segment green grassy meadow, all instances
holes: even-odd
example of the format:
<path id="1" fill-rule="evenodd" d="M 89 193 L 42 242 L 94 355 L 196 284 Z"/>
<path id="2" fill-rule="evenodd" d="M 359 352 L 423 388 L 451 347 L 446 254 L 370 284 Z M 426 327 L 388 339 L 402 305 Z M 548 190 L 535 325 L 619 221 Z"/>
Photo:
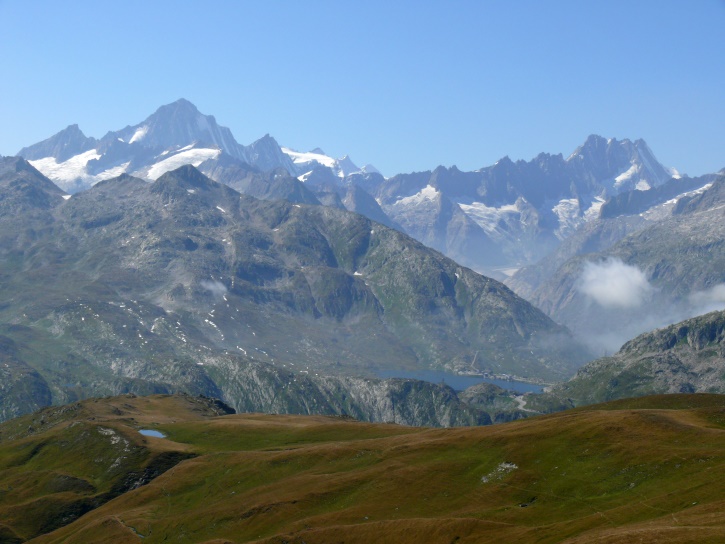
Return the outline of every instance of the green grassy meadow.
<path id="1" fill-rule="evenodd" d="M 725 397 L 716 395 L 672 395 L 615 402 L 488 427 L 432 429 L 365 423 L 332 417 L 244 414 L 220 416 L 201 399 L 185 396 L 120 397 L 85 401 L 63 408 L 54 407 L 0 425 L 0 542 L 188 542 L 229 543 L 506 542 L 556 543 L 651 542 L 725 542 Z M 136 430 L 149 427 L 165 433 L 166 438 L 143 437 Z M 44 522 L 39 512 L 53 511 Z"/>

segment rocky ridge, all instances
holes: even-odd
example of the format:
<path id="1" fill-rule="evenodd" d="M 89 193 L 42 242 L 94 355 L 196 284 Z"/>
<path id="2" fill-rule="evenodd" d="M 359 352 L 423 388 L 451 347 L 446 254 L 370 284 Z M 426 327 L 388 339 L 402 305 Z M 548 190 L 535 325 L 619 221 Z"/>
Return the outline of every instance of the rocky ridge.
<path id="1" fill-rule="evenodd" d="M 689 393 L 725 393 L 725 310 L 693 318 L 667 327 L 643 334 L 628 342 L 614 355 L 596 360 L 582 367 L 570 381 L 555 386 L 546 394 L 528 396 L 527 407 L 542 410 L 562 409 L 612 400 L 656 394 Z"/>

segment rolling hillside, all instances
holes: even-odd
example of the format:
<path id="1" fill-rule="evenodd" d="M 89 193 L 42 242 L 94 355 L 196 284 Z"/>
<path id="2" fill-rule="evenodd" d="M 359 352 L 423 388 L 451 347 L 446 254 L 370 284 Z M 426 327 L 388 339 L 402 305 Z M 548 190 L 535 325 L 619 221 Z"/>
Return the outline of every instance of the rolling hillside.
<path id="1" fill-rule="evenodd" d="M 725 468 L 725 398 L 717 395 L 671 395 L 623 401 L 490 427 L 439 430 L 363 423 L 339 418 L 261 415 L 224 415 L 225 407 L 210 400 L 184 396 L 120 397 L 90 400 L 60 408 L 51 408 L 0 425 L 0 530 L 4 542 L 65 543 L 138 543 L 173 542 L 240 543 L 495 542 L 514 541 L 523 543 L 722 542 L 725 537 L 725 492 L 722 475 Z M 159 430 L 166 438 L 142 436 L 138 429 Z"/>

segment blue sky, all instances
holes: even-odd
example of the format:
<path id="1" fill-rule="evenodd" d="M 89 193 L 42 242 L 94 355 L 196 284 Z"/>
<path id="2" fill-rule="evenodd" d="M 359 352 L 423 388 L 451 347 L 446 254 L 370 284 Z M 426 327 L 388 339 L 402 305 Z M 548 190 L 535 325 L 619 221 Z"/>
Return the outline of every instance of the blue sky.
<path id="1" fill-rule="evenodd" d="M 453 165 L 469 170 L 489 165 L 503 156 L 528 160 L 540 152 L 570 154 L 590 133 L 619 138 L 644 138 L 661 162 L 694 176 L 725 168 L 725 0 L 499 1 L 495 0 L 405 1 L 273 1 L 128 1 L 120 2 L 0 0 L 0 56 L 5 76 L 0 92 L 0 154 L 9 155 L 76 122 L 87 136 L 98 136 L 141 121 L 160 106 L 184 96 L 230 129 L 240 143 L 247 144 L 269 132 L 282 144 L 303 151 L 319 146 L 334 157 L 348 153 L 357 164 L 372 163 L 387 175 Z"/>

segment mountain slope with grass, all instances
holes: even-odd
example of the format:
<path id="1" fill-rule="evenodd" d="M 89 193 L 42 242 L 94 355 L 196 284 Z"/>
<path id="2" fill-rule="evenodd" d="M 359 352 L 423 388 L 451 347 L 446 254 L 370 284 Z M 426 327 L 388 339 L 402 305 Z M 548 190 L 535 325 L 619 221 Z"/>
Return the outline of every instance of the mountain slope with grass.
<path id="1" fill-rule="evenodd" d="M 721 542 L 725 536 L 725 492 L 720 475 L 725 468 L 725 413 L 722 395 L 670 395 L 622 401 L 490 427 L 437 430 L 355 422 L 338 418 L 260 415 L 224 415 L 225 407 L 209 400 L 181 396 L 123 397 L 87 401 L 62 408 L 52 408 L 0 425 L 0 516 L 4 541 L 44 543 L 157 542 L 271 543 L 458 542 L 585 543 L 618 542 Z M 53 454 L 63 449 L 81 447 L 86 454 L 73 457 Z M 141 429 L 160 431 L 164 438 L 141 436 Z M 89 504 L 87 511 L 69 513 L 71 504 Z M 107 500 L 92 502 L 104 493 Z M 19 516 L 32 510 L 39 515 Z"/>

